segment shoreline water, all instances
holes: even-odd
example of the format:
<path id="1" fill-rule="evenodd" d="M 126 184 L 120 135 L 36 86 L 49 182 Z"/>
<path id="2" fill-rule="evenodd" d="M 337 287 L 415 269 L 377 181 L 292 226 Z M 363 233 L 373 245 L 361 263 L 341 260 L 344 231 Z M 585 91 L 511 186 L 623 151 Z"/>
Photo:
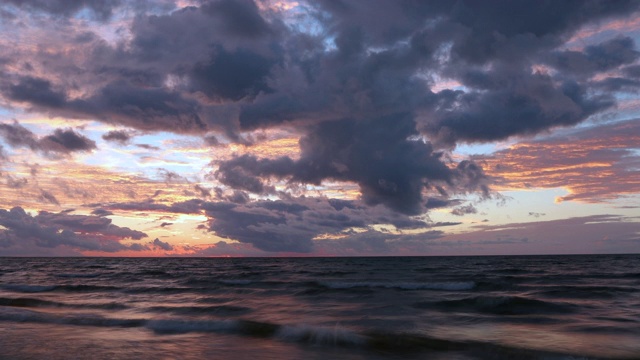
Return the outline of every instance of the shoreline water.
<path id="1" fill-rule="evenodd" d="M 0 359 L 83 357 L 88 348 L 95 349 L 92 358 L 129 358 L 126 348 L 141 359 L 163 358 L 216 358 L 224 353 L 227 358 L 301 358 L 389 359 L 396 358 L 519 359 L 557 359 L 569 358 L 640 359 L 640 255 L 605 255 L 466 257 L 286 258 L 0 258 L 0 350 Z"/>

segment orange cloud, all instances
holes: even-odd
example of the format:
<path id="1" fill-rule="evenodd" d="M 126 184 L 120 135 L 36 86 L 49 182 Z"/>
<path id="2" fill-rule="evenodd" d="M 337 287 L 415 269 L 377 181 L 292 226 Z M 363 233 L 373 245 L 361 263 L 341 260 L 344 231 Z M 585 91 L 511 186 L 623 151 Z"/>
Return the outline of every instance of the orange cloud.
<path id="1" fill-rule="evenodd" d="M 498 190 L 516 190 L 532 188 L 566 188 L 571 194 L 555 200 L 559 202 L 573 200 L 588 202 L 600 202 L 615 199 L 625 195 L 640 193 L 640 156 L 637 151 L 640 143 L 640 121 L 630 120 L 571 132 L 541 140 L 521 143 L 484 157 L 477 157 L 477 160 L 484 161 L 487 173 L 496 179 Z"/>

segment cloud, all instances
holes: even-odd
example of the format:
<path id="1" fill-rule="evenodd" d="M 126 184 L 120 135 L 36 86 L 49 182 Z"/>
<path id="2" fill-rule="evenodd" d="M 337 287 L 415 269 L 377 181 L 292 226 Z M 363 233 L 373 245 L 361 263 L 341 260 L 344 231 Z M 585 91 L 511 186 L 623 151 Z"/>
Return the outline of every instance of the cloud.
<path id="1" fill-rule="evenodd" d="M 202 200 L 196 199 L 173 203 L 169 205 L 158 203 L 151 199 L 145 201 L 139 202 L 116 203 L 106 204 L 95 204 L 102 207 L 94 211 L 97 211 L 101 209 L 109 211 L 110 210 L 144 211 L 149 211 L 168 212 L 184 214 L 196 214 L 201 212 L 201 206 L 203 202 Z"/>
<path id="2" fill-rule="evenodd" d="M 52 88 L 51 82 L 45 79 L 28 76 L 22 76 L 16 83 L 9 85 L 3 91 L 8 99 L 20 102 L 25 102 L 37 106 L 52 108 L 59 108 L 65 105 L 66 101 L 66 96 L 61 92 Z"/>
<path id="3" fill-rule="evenodd" d="M 68 17 L 75 14 L 85 9 L 87 10 L 98 19 L 105 20 L 112 15 L 114 9 L 122 2 L 118 0 L 112 1 L 96 0 L 49 0 L 45 1 L 37 0 L 7 0 L 6 3 L 11 4 L 20 8 L 24 8 L 30 10 L 36 10 L 55 15 Z"/>
<path id="4" fill-rule="evenodd" d="M 40 140 L 40 147 L 45 151 L 49 151 L 61 153 L 67 153 L 79 151 L 80 152 L 87 152 L 96 149 L 96 145 L 94 141 L 89 139 L 86 137 L 75 132 L 71 129 L 56 129 L 52 135 L 46 136 Z"/>
<path id="5" fill-rule="evenodd" d="M 33 150 L 39 149 L 39 144 L 37 138 L 32 132 L 21 125 L 16 121 L 14 121 L 13 124 L 0 123 L 0 134 L 3 138 L 10 146 L 15 147 L 23 146 L 31 148 Z"/>
<path id="6" fill-rule="evenodd" d="M 6 186 L 13 189 L 19 189 L 27 186 L 29 182 L 27 178 L 23 178 L 15 177 L 10 174 L 6 174 L 5 176 L 6 182 Z"/>
<path id="7" fill-rule="evenodd" d="M 123 145 L 128 143 L 132 138 L 133 137 L 130 133 L 130 132 L 122 130 L 112 130 L 101 136 L 105 140 L 119 143 Z"/>
<path id="8" fill-rule="evenodd" d="M 633 37 L 604 38 L 580 48 L 567 43 L 587 26 L 636 16 L 640 2 L 589 0 L 577 2 L 498 1 L 490 5 L 468 1 L 403 2 L 374 0 L 363 2 L 327 1 L 300 2 L 294 12 L 271 9 L 251 0 L 202 1 L 178 9 L 173 1 L 145 2 L 122 0 L 112 2 L 11 0 L 0 5 L 7 14 L 7 28 L 26 41 L 0 42 L 0 101 L 8 107 L 48 117 L 87 119 L 132 130 L 108 131 L 102 139 L 128 145 L 133 134 L 164 132 L 197 136 L 217 149 L 210 166 L 214 191 L 190 183 L 173 168 L 158 170 L 167 187 L 180 183 L 207 200 L 168 203 L 113 200 L 102 208 L 208 214 L 213 232 L 267 251 L 311 251 L 318 236 L 376 224 L 412 223 L 432 209 L 450 207 L 454 214 L 472 214 L 474 209 L 458 198 L 474 193 L 485 199 L 492 196 L 491 187 L 568 186 L 574 192 L 563 200 L 611 198 L 638 191 L 635 181 L 620 183 L 615 179 L 632 179 L 637 160 L 627 140 L 614 144 L 615 151 L 599 147 L 597 152 L 578 131 L 579 158 L 560 146 L 574 139 L 527 141 L 521 146 L 478 159 L 462 159 L 450 155 L 455 146 L 547 134 L 551 130 L 574 126 L 617 105 L 620 93 L 638 91 L 638 54 Z M 41 138 L 16 122 L 0 125 L 0 134 L 8 146 L 28 148 L 46 155 L 65 155 L 96 150 L 96 144 L 75 129 L 59 129 Z M 321 188 L 333 182 L 357 189 L 350 202 L 297 196 L 308 188 Z M 298 147 L 279 156 L 259 151 L 263 134 L 286 130 Z M 588 178 L 585 168 L 598 169 L 608 183 L 601 185 Z M 334 220 L 325 225 L 313 222 L 319 212 Z M 611 167 L 580 163 L 589 156 Z M 551 176 L 537 175 L 528 170 L 540 165 Z M 41 200 L 56 204 L 57 198 L 40 193 Z M 151 153 L 162 149 L 148 145 L 136 144 Z M 242 144 L 246 151 L 235 153 L 235 143 Z M 521 161 L 526 154 L 536 162 Z M 302 220 L 312 222 L 306 229 Z"/>
<path id="9" fill-rule="evenodd" d="M 55 205 L 60 206 L 60 204 L 56 197 L 51 193 L 43 189 L 40 189 L 40 195 L 38 198 L 40 201 L 50 203 Z"/>
<path id="10" fill-rule="evenodd" d="M 320 184 L 325 180 L 352 181 L 359 185 L 363 200 L 370 205 L 382 204 L 403 213 L 416 214 L 423 211 L 422 191 L 439 186 L 450 187 L 454 192 L 479 190 L 488 192 L 482 169 L 468 161 L 460 163 L 454 170 L 445 164 L 442 153 L 434 151 L 430 144 L 418 139 L 410 140 L 417 135 L 412 119 L 406 114 L 396 114 L 366 121 L 349 120 L 321 123 L 300 140 L 301 156 L 295 161 L 288 157 L 281 157 L 277 159 L 259 159 L 250 155 L 244 155 L 221 163 L 216 174 L 222 183 L 231 187 L 256 193 L 262 193 L 266 190 L 260 177 L 271 177 L 283 178 L 295 183 Z"/>
<path id="11" fill-rule="evenodd" d="M 211 197 L 211 191 L 208 189 L 197 184 L 195 185 L 194 186 L 194 190 L 196 190 L 199 194 L 202 197 L 206 198 Z"/>
<path id="12" fill-rule="evenodd" d="M 534 216 L 532 217 L 538 218 L 542 216 L 543 216 L 547 215 L 545 213 L 533 212 L 529 212 L 528 215 L 530 216 Z"/>
<path id="13" fill-rule="evenodd" d="M 81 251 L 90 250 L 94 251 L 115 252 L 129 249 L 134 250 L 143 250 L 144 248 L 134 247 L 123 244 L 119 241 L 126 239 L 138 240 L 147 236 L 144 233 L 124 227 L 120 227 L 112 224 L 110 219 L 96 216 L 72 215 L 65 213 L 51 213 L 43 211 L 35 216 L 29 215 L 20 207 L 15 207 L 10 210 L 0 209 L 0 224 L 3 228 L 0 232 L 0 236 L 3 240 L 0 247 L 0 253 L 10 253 L 15 255 L 17 250 L 22 251 L 24 256 L 37 252 L 43 248 L 57 248 L 61 247 Z"/>
<path id="14" fill-rule="evenodd" d="M 611 200 L 640 192 L 640 183 L 636 180 L 640 175 L 639 170 L 640 158 L 634 150 L 640 142 L 640 122 L 635 119 L 558 133 L 536 141 L 522 142 L 507 149 L 499 151 L 491 155 L 477 157 L 475 161 L 487 163 L 487 171 L 501 187 L 512 189 L 541 188 L 553 188 L 562 187 L 568 189 L 571 194 L 557 198 L 558 201 L 570 201 L 601 202 Z"/>
<path id="15" fill-rule="evenodd" d="M 164 242 L 156 238 L 152 243 L 153 246 L 161 249 L 167 251 L 171 251 L 175 248 L 172 245 L 167 242 Z"/>
<path id="16" fill-rule="evenodd" d="M 13 147 L 27 147 L 32 150 L 41 152 L 45 154 L 61 154 L 65 155 L 74 152 L 88 152 L 97 149 L 96 144 L 94 141 L 76 132 L 72 129 L 58 129 L 54 130 L 53 134 L 39 138 L 29 130 L 21 125 L 16 120 L 11 124 L 0 123 L 0 135 L 7 143 Z"/>
<path id="17" fill-rule="evenodd" d="M 190 74 L 192 91 L 200 91 L 211 98 L 219 98 L 237 101 L 246 97 L 254 97 L 261 92 L 269 92 L 273 91 L 267 84 L 267 78 L 274 61 L 255 53 L 239 49 L 232 53 L 226 51 L 223 47 L 219 47 L 207 62 L 196 64 Z"/>
<path id="18" fill-rule="evenodd" d="M 113 215 L 113 212 L 100 208 L 96 208 L 98 209 L 94 209 L 91 213 L 93 215 L 102 216 L 106 216 Z"/>
<path id="19" fill-rule="evenodd" d="M 370 206 L 360 201 L 305 197 L 295 197 L 285 196 L 279 200 L 246 201 L 234 202 L 222 200 L 215 202 L 207 202 L 195 199 L 168 205 L 155 203 L 151 201 L 110 204 L 103 204 L 104 208 L 112 210 L 143 211 L 194 214 L 202 213 L 209 218 L 206 229 L 223 238 L 250 245 L 254 248 L 265 252 L 294 253 L 308 253 L 314 251 L 316 238 L 324 236 L 341 238 L 353 236 L 353 228 L 364 229 L 373 233 L 379 232 L 376 226 L 388 227 L 398 234 L 408 230 L 417 230 L 423 232 L 434 226 L 454 225 L 457 223 L 441 224 L 443 223 L 430 224 L 426 218 L 408 216 L 391 210 L 383 206 Z M 387 231 L 388 237 L 395 237 L 391 233 Z"/>
<path id="20" fill-rule="evenodd" d="M 447 234 L 431 244 L 432 254 L 525 254 L 561 254 L 618 253 L 635 253 L 640 251 L 640 225 L 637 218 L 606 214 L 543 221 L 539 221 L 501 225 L 478 225 L 471 231 L 461 234 Z"/>
<path id="21" fill-rule="evenodd" d="M 241 204 L 226 202 L 204 203 L 203 208 L 210 219 L 210 230 L 221 237 L 252 244 L 257 249 L 273 252 L 298 252 L 303 253 L 312 251 L 315 238 L 322 235 L 337 236 L 352 228 L 366 228 L 380 224 L 394 227 L 401 230 L 428 228 L 429 224 L 422 220 L 403 215 L 380 206 L 371 207 L 359 201 L 300 197 L 273 201 L 257 201 Z"/>
<path id="22" fill-rule="evenodd" d="M 569 50 L 553 53 L 551 61 L 554 67 L 560 71 L 567 72 L 590 75 L 618 68 L 622 65 L 630 64 L 637 60 L 640 53 L 635 50 L 635 42 L 629 37 L 619 37 L 614 39 L 609 40 L 597 45 L 588 46 L 582 51 L 577 51 Z"/>
<path id="23" fill-rule="evenodd" d="M 478 212 L 476 208 L 471 204 L 467 204 L 469 205 L 461 206 L 457 207 L 451 210 L 451 214 L 457 216 L 463 216 L 469 214 L 475 214 Z"/>

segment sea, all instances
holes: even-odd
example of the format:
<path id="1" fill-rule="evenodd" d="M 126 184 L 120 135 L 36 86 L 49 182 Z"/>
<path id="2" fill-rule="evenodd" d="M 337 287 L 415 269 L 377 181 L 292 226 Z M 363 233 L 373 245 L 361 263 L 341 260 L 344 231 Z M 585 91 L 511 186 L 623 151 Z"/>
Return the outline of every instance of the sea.
<path id="1" fill-rule="evenodd" d="M 400 257 L 304 258 L 0 258 L 0 359 L 414 359 L 640 359 L 640 255 L 583 255 L 571 256 Z"/>

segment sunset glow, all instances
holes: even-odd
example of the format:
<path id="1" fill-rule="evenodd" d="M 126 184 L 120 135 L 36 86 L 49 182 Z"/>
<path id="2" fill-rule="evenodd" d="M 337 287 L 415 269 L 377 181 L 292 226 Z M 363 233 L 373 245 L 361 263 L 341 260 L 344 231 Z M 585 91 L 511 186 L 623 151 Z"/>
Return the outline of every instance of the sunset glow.
<path id="1" fill-rule="evenodd" d="M 531 18 L 520 25 L 505 19 L 508 8 L 482 6 L 482 2 L 461 2 L 458 7 L 428 2 L 337 3 L 321 1 L 185 1 L 53 2 L 9 0 L 0 7 L 0 256 L 305 256 L 638 253 L 640 249 L 640 91 L 640 3 L 612 3 L 604 8 L 569 4 L 551 19 L 531 1 Z"/>

